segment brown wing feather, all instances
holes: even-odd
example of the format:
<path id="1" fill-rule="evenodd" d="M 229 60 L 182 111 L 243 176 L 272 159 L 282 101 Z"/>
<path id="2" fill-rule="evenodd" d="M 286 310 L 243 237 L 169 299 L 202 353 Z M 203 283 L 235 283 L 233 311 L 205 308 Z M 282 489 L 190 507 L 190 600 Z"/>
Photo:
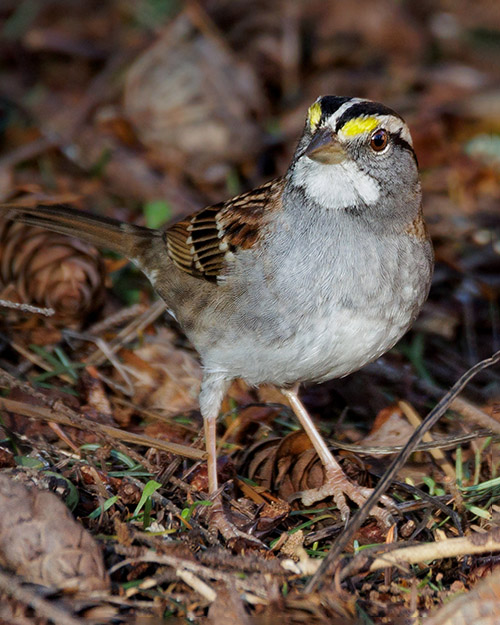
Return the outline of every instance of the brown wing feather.
<path id="1" fill-rule="evenodd" d="M 248 249 L 258 245 L 263 225 L 267 223 L 269 217 L 272 212 L 281 208 L 281 198 L 284 180 L 280 178 L 271 181 L 251 191 L 223 203 L 205 208 L 168 228 L 165 234 L 168 255 L 178 268 L 194 276 L 214 281 L 221 277 L 230 258 L 239 249 Z"/>

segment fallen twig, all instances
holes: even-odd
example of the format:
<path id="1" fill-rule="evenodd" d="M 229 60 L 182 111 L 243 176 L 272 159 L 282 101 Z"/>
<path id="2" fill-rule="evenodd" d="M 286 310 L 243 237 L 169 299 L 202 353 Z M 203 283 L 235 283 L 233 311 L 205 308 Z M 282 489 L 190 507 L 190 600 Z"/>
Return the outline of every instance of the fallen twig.
<path id="1" fill-rule="evenodd" d="M 445 540 L 405 547 L 384 554 L 378 557 L 371 563 L 369 570 L 374 571 L 391 566 L 403 564 L 412 564 L 446 558 L 500 551 L 500 530 L 496 527 L 491 533 L 475 533 L 465 537 L 450 538 Z"/>
<path id="2" fill-rule="evenodd" d="M 115 549 L 117 553 L 125 555 L 126 559 L 113 566 L 109 571 L 110 575 L 120 568 L 129 564 L 141 562 L 154 563 L 174 568 L 177 571 L 181 570 L 188 571 L 192 574 L 202 579 L 222 581 L 226 583 L 234 583 L 240 592 L 250 592 L 259 597 L 260 601 L 267 602 L 270 584 L 264 580 L 261 576 L 249 576 L 239 579 L 234 577 L 233 573 L 221 570 L 220 565 L 212 567 L 172 554 L 165 553 L 161 554 L 150 550 L 139 549 L 135 547 L 124 547 L 116 544 Z M 284 577 L 286 574 L 284 569 L 278 570 L 279 577 Z"/>
<path id="3" fill-rule="evenodd" d="M 91 421 L 76 413 L 70 418 L 59 413 L 56 408 L 46 408 L 4 398 L 0 398 L 0 409 L 4 409 L 14 413 L 33 418 L 58 423 L 87 431 L 91 431 L 97 435 L 105 435 L 114 441 L 120 441 L 154 448 L 197 460 L 205 460 L 205 452 L 185 445 L 170 442 L 143 435 L 133 433 L 93 421 Z M 0 381 L 4 373 L 0 372 Z"/>
<path id="4" fill-rule="evenodd" d="M 435 437 L 432 441 L 420 443 L 415 447 L 413 451 L 429 451 L 434 449 L 438 449 L 442 450 L 456 448 L 457 446 L 477 440 L 481 438 L 492 437 L 492 442 L 500 442 L 500 437 L 490 429 L 482 429 L 471 433 L 456 435 Z M 392 455 L 404 449 L 404 445 L 389 445 L 385 446 L 379 445 L 362 445 L 359 443 L 350 443 L 329 439 L 328 442 L 329 447 L 352 452 L 359 455 L 371 455 L 375 456 L 382 455 Z"/>
<path id="5" fill-rule="evenodd" d="M 493 531 L 486 533 L 477 533 L 464 537 L 451 538 L 441 541 L 419 544 L 415 544 L 397 548 L 397 544 L 385 545 L 383 553 L 379 553 L 373 558 L 372 553 L 381 547 L 375 547 L 359 552 L 340 573 L 340 581 L 364 571 L 374 572 L 388 567 L 414 564 L 448 558 L 454 558 L 477 554 L 482 554 L 500 550 L 500 529 L 496 527 Z M 286 570 L 302 575 L 307 574 L 307 570 L 320 571 L 320 561 L 310 558 L 304 550 L 304 556 L 299 563 L 287 560 L 280 562 Z"/>
<path id="6" fill-rule="evenodd" d="M 32 305 L 25 303 L 21 303 L 10 301 L 11 300 L 0 299 L 0 307 L 3 307 L 18 310 L 22 312 L 26 312 L 44 315 L 45 316 L 52 316 L 55 314 L 55 310 L 52 308 L 40 307 Z"/>
<path id="7" fill-rule="evenodd" d="M 207 601 L 212 602 L 217 598 L 217 594 L 212 588 L 193 573 L 185 568 L 181 567 L 176 570 L 176 575 L 183 581 L 187 584 L 207 600 Z"/>
<path id="8" fill-rule="evenodd" d="M 454 468 L 448 460 L 442 450 L 438 448 L 430 450 L 430 453 L 438 465 L 449 478 L 455 480 L 456 476 Z M 413 407 L 407 401 L 399 401 L 398 405 L 411 425 L 416 429 L 422 424 L 422 420 L 420 416 Z M 425 442 L 431 442 L 433 439 L 430 433 L 425 433 L 421 439 Z"/>
<path id="9" fill-rule="evenodd" d="M 341 580 L 366 570 L 373 572 L 388 567 L 414 564 L 448 558 L 487 553 L 494 551 L 500 551 L 500 531 L 498 527 L 490 532 L 484 533 L 474 533 L 468 536 L 457 537 L 429 543 L 413 544 L 387 550 L 372 557 L 373 551 L 377 549 L 376 547 L 359 552 L 340 573 Z"/>

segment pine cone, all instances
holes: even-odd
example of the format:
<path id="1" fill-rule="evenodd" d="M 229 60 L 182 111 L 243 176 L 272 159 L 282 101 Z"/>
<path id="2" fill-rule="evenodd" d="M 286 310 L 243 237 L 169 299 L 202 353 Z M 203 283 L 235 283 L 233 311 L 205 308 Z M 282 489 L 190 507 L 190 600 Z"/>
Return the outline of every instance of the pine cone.
<path id="1" fill-rule="evenodd" d="M 92 246 L 84 242 L 42 229 L 0 219 L 0 297 L 17 302 L 55 309 L 55 315 L 49 319 L 54 323 L 59 325 L 80 326 L 88 315 L 96 310 L 102 305 L 104 297 L 104 264 L 99 252 Z"/>
<path id="2" fill-rule="evenodd" d="M 109 579 L 104 564 L 101 549 L 89 532 L 75 520 L 66 506 L 54 493 L 29 487 L 7 474 L 1 473 L 0 478 L 0 563 L 25 578 L 26 582 L 71 590 L 91 591 L 96 590 L 105 591 L 109 589 Z"/>

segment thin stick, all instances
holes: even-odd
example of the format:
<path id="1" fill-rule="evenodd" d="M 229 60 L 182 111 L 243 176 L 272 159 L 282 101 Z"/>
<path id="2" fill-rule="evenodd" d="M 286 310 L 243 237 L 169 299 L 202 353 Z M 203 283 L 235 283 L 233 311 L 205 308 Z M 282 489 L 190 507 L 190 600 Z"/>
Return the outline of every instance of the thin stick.
<path id="1" fill-rule="evenodd" d="M 52 308 L 34 306 L 26 303 L 22 303 L 14 302 L 10 300 L 0 299 L 0 307 L 8 308 L 18 310 L 22 312 L 26 312 L 44 315 L 49 317 L 55 315 L 55 310 Z"/>
<path id="2" fill-rule="evenodd" d="M 179 567 L 176 571 L 176 575 L 210 603 L 216 600 L 217 594 L 208 584 L 203 581 L 192 572 L 183 567 Z"/>
<path id="3" fill-rule="evenodd" d="M 144 435 L 137 434 L 123 430 L 87 419 L 75 413 L 71 418 L 60 413 L 56 408 L 61 408 L 61 403 L 52 409 L 3 398 L 0 398 L 0 408 L 21 415 L 37 419 L 61 424 L 83 430 L 90 431 L 97 435 L 105 436 L 114 441 L 119 441 L 153 448 L 169 452 L 196 460 L 203 460 L 206 456 L 205 451 L 176 443 L 165 441 Z"/>
<path id="4" fill-rule="evenodd" d="M 89 335 L 99 335 L 113 327 L 126 323 L 144 313 L 147 307 L 143 304 L 135 304 L 121 309 L 115 313 L 93 324 L 86 330 Z"/>
<path id="5" fill-rule="evenodd" d="M 437 464 L 449 478 L 456 480 L 456 475 L 453 467 L 446 457 L 443 451 L 437 447 L 429 451 Z M 418 428 L 422 423 L 422 419 L 412 405 L 405 401 L 399 401 L 398 404 L 400 408 L 403 412 L 407 419 L 414 429 Z M 421 439 L 425 442 L 432 442 L 433 439 L 430 433 L 426 433 Z"/>
<path id="6" fill-rule="evenodd" d="M 413 451 L 429 451 L 433 449 L 450 449 L 483 438 L 491 437 L 493 442 L 500 442 L 500 437 L 490 429 L 481 429 L 470 433 L 451 436 L 443 436 L 438 438 L 434 438 L 431 442 L 425 442 L 418 444 Z M 371 455 L 373 456 L 392 455 L 402 450 L 404 445 L 375 446 L 373 445 L 366 446 L 359 443 L 350 443 L 329 439 L 328 441 L 329 447 L 352 452 L 358 455 Z"/>
<path id="7" fill-rule="evenodd" d="M 493 531 L 485 534 L 475 533 L 465 537 L 450 538 L 445 540 L 405 547 L 380 555 L 371 563 L 369 570 L 374 571 L 391 566 L 405 564 L 413 564 L 432 560 L 495 552 L 500 551 L 500 536 L 497 528 Z"/>
<path id="8" fill-rule="evenodd" d="M 7 389 L 17 388 L 38 400 L 38 402 L 44 406 L 48 406 L 54 413 L 63 415 L 70 420 L 71 424 L 80 424 L 80 429 L 94 432 L 97 436 L 107 444 L 114 446 L 121 451 L 129 456 L 148 470 L 153 471 L 153 465 L 144 457 L 139 454 L 133 449 L 123 444 L 121 440 L 107 435 L 103 430 L 98 428 L 101 424 L 91 421 L 79 413 L 67 406 L 59 399 L 55 401 L 31 386 L 30 384 L 19 379 L 0 368 L 0 387 L 3 383 Z M 58 421 L 54 417 L 51 421 Z"/>
<path id="9" fill-rule="evenodd" d="M 122 445 L 123 440 L 131 443 L 159 449 L 197 460 L 202 460 L 207 457 L 204 451 L 183 445 L 160 440 L 151 437 L 128 432 L 90 420 L 66 405 L 60 400 L 54 401 L 35 389 L 29 384 L 17 379 L 6 371 L 0 368 L 0 387 L 13 388 L 19 388 L 39 401 L 43 406 L 36 406 L 22 402 L 13 401 L 7 398 L 0 398 L 0 408 L 4 408 L 23 415 L 69 425 L 84 430 L 92 432 L 109 444 L 118 446 L 124 453 L 128 454 L 145 467 L 152 468 L 146 459 L 138 455 L 131 449 Z"/>
<path id="10" fill-rule="evenodd" d="M 179 556 L 172 553 L 160 553 L 134 547 L 125 547 L 121 545 L 114 545 L 114 552 L 125 555 L 127 559 L 120 562 L 112 567 L 111 573 L 131 563 L 138 563 L 145 562 L 163 565 L 174 568 L 175 571 L 182 569 L 189 571 L 200 578 L 203 579 L 220 581 L 231 584 L 235 584 L 238 591 L 250 591 L 260 597 L 267 598 L 272 587 L 272 584 L 261 584 L 256 576 L 249 576 L 240 579 L 235 577 L 233 572 L 226 572 L 220 564 L 213 566 L 198 563 Z M 277 569 L 277 574 L 285 575 L 285 571 Z M 249 565 L 254 564 L 251 559 L 249 559 Z"/>
<path id="11" fill-rule="evenodd" d="M 335 568 L 344 549 L 368 517 L 373 506 L 377 504 L 381 496 L 386 492 L 397 473 L 405 463 L 426 432 L 431 429 L 444 414 L 453 400 L 478 373 L 500 361 L 500 349 L 492 356 L 478 363 L 468 370 L 451 388 L 431 411 L 420 426 L 412 435 L 400 454 L 396 457 L 364 505 L 354 516 L 346 529 L 337 540 L 320 567 L 308 583 L 305 589 L 305 593 L 311 593 L 319 587 L 327 575 Z"/>

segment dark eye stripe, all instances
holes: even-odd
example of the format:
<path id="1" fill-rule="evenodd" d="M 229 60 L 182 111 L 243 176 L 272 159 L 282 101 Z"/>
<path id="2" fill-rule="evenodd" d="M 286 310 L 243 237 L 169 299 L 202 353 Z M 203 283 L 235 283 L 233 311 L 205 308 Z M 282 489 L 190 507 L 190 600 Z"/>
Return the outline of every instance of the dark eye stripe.
<path id="1" fill-rule="evenodd" d="M 418 167 L 418 160 L 415 152 L 413 148 L 406 140 L 401 137 L 400 132 L 390 135 L 391 141 L 395 144 L 408 151 L 412 154 Z"/>
<path id="2" fill-rule="evenodd" d="M 399 133 L 391 134 L 392 142 L 409 151 L 414 152 L 413 148 L 412 147 L 406 140 L 401 137 Z"/>

